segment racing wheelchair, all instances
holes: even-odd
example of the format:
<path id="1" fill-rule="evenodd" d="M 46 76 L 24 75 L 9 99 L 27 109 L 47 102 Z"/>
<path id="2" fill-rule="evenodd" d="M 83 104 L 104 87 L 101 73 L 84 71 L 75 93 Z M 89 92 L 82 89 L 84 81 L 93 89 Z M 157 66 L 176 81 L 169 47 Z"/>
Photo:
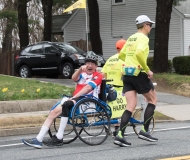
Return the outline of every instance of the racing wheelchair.
<path id="1" fill-rule="evenodd" d="M 65 130 L 63 138 L 63 144 L 68 144 L 74 141 L 78 138 L 83 142 L 89 145 L 99 145 L 103 143 L 108 137 L 111 133 L 111 128 L 114 124 L 118 124 L 120 122 L 120 118 L 112 118 L 112 108 L 108 105 L 107 101 L 106 90 L 106 82 L 110 81 L 112 80 L 103 80 L 102 83 L 101 88 L 101 92 L 99 96 L 99 99 L 91 95 L 83 95 L 83 98 L 76 103 L 70 111 L 69 118 L 66 129 Z M 135 133 L 138 135 L 139 132 L 143 124 L 144 112 L 146 104 L 146 100 L 143 96 L 140 108 L 136 109 L 132 116 L 128 125 L 132 126 Z M 50 137 L 52 137 L 58 130 L 59 125 L 60 121 L 60 116 L 54 120 L 53 125 L 49 130 L 48 132 Z M 149 129 L 150 133 L 153 133 L 155 125 L 155 121 L 154 116 L 151 121 Z M 50 109 L 50 111 L 52 110 L 62 102 L 58 102 Z"/>

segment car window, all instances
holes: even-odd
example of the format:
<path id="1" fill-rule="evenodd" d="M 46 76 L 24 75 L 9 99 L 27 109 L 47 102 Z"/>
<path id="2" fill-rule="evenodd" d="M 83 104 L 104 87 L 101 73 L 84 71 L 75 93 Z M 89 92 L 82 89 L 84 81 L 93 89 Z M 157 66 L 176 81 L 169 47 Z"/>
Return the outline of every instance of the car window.
<path id="1" fill-rule="evenodd" d="M 31 48 L 31 45 L 30 47 L 26 47 L 25 50 L 24 48 L 20 54 L 23 55 L 31 55 L 28 53 Z"/>
<path id="2" fill-rule="evenodd" d="M 30 52 L 28 51 L 32 48 L 31 47 L 27 47 L 26 49 L 25 47 L 25 52 Z"/>
<path id="3" fill-rule="evenodd" d="M 45 54 L 51 53 L 50 52 L 50 50 L 57 50 L 58 51 L 57 49 L 50 44 L 44 44 L 44 50 Z M 59 51 L 59 52 L 60 52 L 61 51 Z"/>
<path id="4" fill-rule="evenodd" d="M 42 45 L 36 45 L 32 46 L 31 50 L 28 52 L 35 54 L 40 54 L 38 53 L 42 54 L 43 52 Z"/>
<path id="5" fill-rule="evenodd" d="M 64 52 L 77 53 L 84 53 L 84 51 L 83 51 L 77 47 L 66 44 L 56 43 L 55 44 L 60 50 Z"/>

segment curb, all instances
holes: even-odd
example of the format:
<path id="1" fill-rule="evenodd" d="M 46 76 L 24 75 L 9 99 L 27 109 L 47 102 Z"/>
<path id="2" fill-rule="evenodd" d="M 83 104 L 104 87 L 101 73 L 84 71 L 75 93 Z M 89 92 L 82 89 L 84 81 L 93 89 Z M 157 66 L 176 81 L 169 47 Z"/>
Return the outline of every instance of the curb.
<path id="1" fill-rule="evenodd" d="M 33 134 L 37 134 L 40 130 L 41 126 L 37 127 L 32 127 L 20 128 L 6 129 L 0 130 L 0 137 L 15 136 L 22 135 Z"/>
<path id="2" fill-rule="evenodd" d="M 19 113 L 28 112 L 43 111 L 50 110 L 50 109 L 53 105 L 59 101 L 59 99 L 47 99 L 43 100 L 28 100 L 12 101 L 0 101 L 0 114 L 13 113 Z"/>

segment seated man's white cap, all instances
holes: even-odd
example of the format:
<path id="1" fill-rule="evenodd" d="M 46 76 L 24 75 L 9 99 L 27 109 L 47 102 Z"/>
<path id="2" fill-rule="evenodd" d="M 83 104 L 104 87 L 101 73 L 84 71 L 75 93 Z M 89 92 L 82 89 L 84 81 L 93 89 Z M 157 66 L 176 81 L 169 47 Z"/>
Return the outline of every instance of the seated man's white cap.
<path id="1" fill-rule="evenodd" d="M 145 15 L 141 15 L 137 17 L 136 20 L 136 24 L 141 24 L 145 22 L 148 22 L 154 24 L 156 22 L 149 20 L 151 19 L 147 16 Z"/>

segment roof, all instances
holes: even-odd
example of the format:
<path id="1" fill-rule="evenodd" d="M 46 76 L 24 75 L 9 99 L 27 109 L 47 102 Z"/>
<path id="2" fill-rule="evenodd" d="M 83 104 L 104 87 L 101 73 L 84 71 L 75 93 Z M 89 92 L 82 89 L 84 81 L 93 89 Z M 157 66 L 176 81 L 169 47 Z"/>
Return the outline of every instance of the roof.
<path id="1" fill-rule="evenodd" d="M 63 32 L 61 28 L 62 28 L 62 25 L 66 23 L 68 19 L 73 15 L 71 14 L 64 14 L 62 15 L 56 15 L 52 16 L 52 33 L 58 33 Z"/>
<path id="2" fill-rule="evenodd" d="M 182 0 L 184 1 L 179 1 L 179 5 L 175 6 L 174 7 L 186 17 L 189 17 L 190 15 L 190 0 Z"/>

